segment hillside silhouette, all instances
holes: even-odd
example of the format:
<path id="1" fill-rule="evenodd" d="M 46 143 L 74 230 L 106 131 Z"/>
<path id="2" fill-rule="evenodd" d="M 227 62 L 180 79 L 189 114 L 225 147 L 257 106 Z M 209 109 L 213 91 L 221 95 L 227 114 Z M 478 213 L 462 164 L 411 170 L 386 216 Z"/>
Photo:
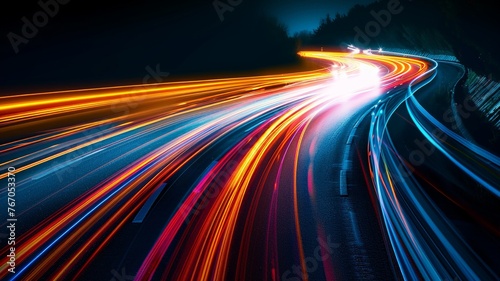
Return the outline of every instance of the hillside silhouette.
<path id="1" fill-rule="evenodd" d="M 0 73 L 3 91 L 8 93 L 52 90 L 141 83 L 150 69 L 158 69 L 162 74 L 170 73 L 150 82 L 162 82 L 203 74 L 218 76 L 266 68 L 271 66 L 292 64 L 298 61 L 294 40 L 288 37 L 286 27 L 260 11 L 258 4 L 247 1 L 230 1 L 239 4 L 216 9 L 212 1 L 179 1 L 175 3 L 151 0 L 131 3 L 120 1 L 107 1 L 96 3 L 81 1 L 70 1 L 64 5 L 60 5 L 57 13 L 25 44 L 19 44 L 17 54 L 5 35 L 1 56 L 2 66 Z M 22 37 L 23 17 L 31 21 L 35 13 L 42 10 L 37 1 L 27 1 L 13 6 L 2 20 L 8 22 L 0 27 L 4 35 L 12 32 Z M 229 1 L 219 1 L 228 6 Z"/>
<path id="2" fill-rule="evenodd" d="M 19 52 L 15 53 L 6 35 L 2 45 L 0 74 L 3 91 L 9 93 L 140 83 L 148 73 L 148 69 L 157 69 L 164 73 L 169 73 L 168 77 L 162 77 L 161 81 L 175 80 L 179 77 L 222 76 L 279 66 L 289 66 L 298 62 L 297 50 L 307 47 L 330 47 L 345 48 L 349 43 L 369 48 L 389 47 L 406 48 L 431 53 L 449 53 L 454 55 L 465 65 L 479 74 L 499 80 L 500 74 L 497 32 L 498 19 L 492 6 L 486 3 L 469 0 L 390 0 L 378 1 L 366 6 L 355 5 L 347 14 L 325 15 L 324 19 L 318 19 L 319 27 L 313 32 L 303 32 L 290 39 L 284 25 L 263 12 L 261 1 L 230 1 L 238 4 L 224 12 L 222 17 L 213 6 L 214 1 L 182 1 L 173 3 L 152 0 L 130 3 L 112 0 L 103 2 L 79 1 L 67 1 L 49 21 L 28 43 L 18 45 Z M 39 1 L 14 2 L 3 14 L 1 29 L 3 34 L 15 33 L 20 35 L 23 27 L 22 17 L 32 19 L 33 15 L 40 10 Z"/>
<path id="3" fill-rule="evenodd" d="M 427 53 L 447 53 L 455 55 L 464 65 L 481 75 L 490 76 L 496 80 L 500 80 L 500 55 L 498 51 L 500 41 L 496 35 L 496 29 L 500 24 L 494 8 L 489 4 L 481 1 L 459 0 L 443 0 L 433 1 L 429 0 L 407 1 L 384 0 L 375 2 L 366 6 L 356 5 L 346 14 L 326 15 L 320 22 L 318 28 L 311 33 L 303 32 L 295 36 L 301 47 L 310 47 L 331 46 L 346 47 L 349 43 L 364 48 L 404 48 L 421 51 Z"/>

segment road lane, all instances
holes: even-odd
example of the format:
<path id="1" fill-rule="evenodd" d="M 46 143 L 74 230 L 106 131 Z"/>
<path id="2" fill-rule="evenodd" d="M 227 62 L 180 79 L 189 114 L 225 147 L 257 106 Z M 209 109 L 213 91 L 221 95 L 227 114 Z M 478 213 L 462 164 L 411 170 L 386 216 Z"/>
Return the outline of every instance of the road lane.
<path id="1" fill-rule="evenodd" d="M 345 154 L 355 157 L 354 150 L 346 152 L 346 144 L 353 128 L 361 116 L 371 111 L 396 88 L 420 76 L 426 69 L 427 63 L 417 59 L 388 56 L 318 52 L 302 52 L 303 56 L 327 61 L 330 67 L 304 73 L 159 84 L 149 87 L 120 87 L 32 94 L 3 98 L 0 118 L 9 130 L 0 161 L 2 167 L 17 165 L 19 198 L 24 198 L 17 214 L 25 222 L 19 230 L 16 279 L 90 277 L 97 271 L 101 280 L 108 280 L 126 266 L 137 280 L 156 278 L 233 279 L 265 279 L 274 280 L 291 278 L 316 279 L 384 278 L 391 275 L 388 264 L 373 254 L 382 247 L 383 235 L 370 235 L 380 220 L 367 205 L 367 188 L 363 192 L 351 172 L 347 173 L 348 197 L 340 198 L 339 176 Z M 165 182 L 165 187 L 141 224 L 132 224 L 132 220 L 147 201 Z M 6 263 L 2 264 L 0 278 L 6 277 Z M 126 242 L 128 247 L 118 250 Z"/>

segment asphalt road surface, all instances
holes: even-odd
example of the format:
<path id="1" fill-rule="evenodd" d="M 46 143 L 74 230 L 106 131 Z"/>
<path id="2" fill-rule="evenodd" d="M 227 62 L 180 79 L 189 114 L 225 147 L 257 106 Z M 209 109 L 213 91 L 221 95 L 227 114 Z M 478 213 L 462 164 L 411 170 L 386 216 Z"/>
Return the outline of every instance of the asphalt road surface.
<path id="1" fill-rule="evenodd" d="M 0 226 L 6 238 L 14 232 L 6 227 L 15 224 L 14 239 L 2 239 L 3 256 L 0 278 L 16 280 L 68 279 L 85 280 L 375 280 L 420 279 L 444 280 L 465 279 L 498 280 L 498 231 L 499 157 L 472 143 L 458 128 L 450 128 L 442 114 L 453 106 L 449 103 L 426 103 L 435 95 L 447 95 L 462 75 L 460 66 L 392 53 L 361 54 L 318 52 L 300 52 L 303 57 L 319 62 L 317 71 L 249 77 L 128 86 L 13 95 L 0 98 L 0 132 L 4 137 L 0 149 L 1 182 L 12 189 L 0 189 L 0 201 L 9 203 L 11 207 Z M 15 240 L 15 250 L 7 243 Z M 485 243 L 474 243 L 478 236 Z M 449 115 L 457 119 L 456 109 Z"/>

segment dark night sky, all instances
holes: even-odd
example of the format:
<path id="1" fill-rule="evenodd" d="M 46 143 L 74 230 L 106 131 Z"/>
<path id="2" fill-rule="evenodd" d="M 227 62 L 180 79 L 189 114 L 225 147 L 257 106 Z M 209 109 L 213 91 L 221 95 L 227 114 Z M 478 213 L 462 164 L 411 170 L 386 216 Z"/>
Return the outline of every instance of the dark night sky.
<path id="1" fill-rule="evenodd" d="M 25 17 L 32 21 L 34 15 L 41 10 L 39 0 L 22 0 L 9 3 L 0 13 L 1 48 L 0 89 L 10 88 L 25 91 L 59 88 L 63 82 L 74 87 L 92 85 L 106 85 L 116 83 L 127 83 L 128 79 L 135 81 L 144 75 L 144 66 L 161 64 L 162 70 L 178 73 L 185 69 L 196 67 L 200 56 L 207 57 L 206 53 L 226 54 L 238 48 L 237 36 L 243 26 L 252 26 L 259 21 L 258 16 L 263 13 L 274 16 L 288 27 L 289 36 L 298 31 L 315 29 L 326 14 L 345 13 L 357 3 L 365 4 L 374 0 L 341 1 L 337 0 L 243 0 L 229 12 L 224 12 L 224 20 L 221 21 L 213 5 L 214 0 L 162 1 L 158 0 L 128 1 L 111 0 L 99 2 L 79 0 L 40 0 L 45 3 L 54 1 L 67 2 L 59 5 L 59 11 L 42 27 L 38 28 L 37 34 L 19 46 L 19 51 L 16 55 L 7 35 L 11 32 L 21 35 L 23 26 L 22 18 Z M 218 64 L 217 58 L 212 58 L 198 64 Z M 233 0 L 218 0 L 223 3 L 234 3 L 239 1 Z M 232 57 L 228 61 L 236 61 Z"/>
<path id="2" fill-rule="evenodd" d="M 325 17 L 328 12 L 332 17 L 337 13 L 346 14 L 350 8 L 357 4 L 365 5 L 373 2 L 376 0 L 358 0 L 354 1 L 330 0 L 270 0 L 265 6 L 267 11 L 278 18 L 283 23 L 288 27 L 288 31 L 290 35 L 305 30 L 311 31 L 318 27 L 320 19 Z"/>

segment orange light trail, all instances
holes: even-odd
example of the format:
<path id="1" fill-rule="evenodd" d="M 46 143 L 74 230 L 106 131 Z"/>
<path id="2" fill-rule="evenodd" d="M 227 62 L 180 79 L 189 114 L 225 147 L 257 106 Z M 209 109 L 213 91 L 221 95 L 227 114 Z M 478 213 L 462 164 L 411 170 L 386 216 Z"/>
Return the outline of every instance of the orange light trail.
<path id="1" fill-rule="evenodd" d="M 266 209 L 270 212 L 264 220 L 268 239 L 263 260 L 271 256 L 274 264 L 268 267 L 270 271 L 254 277 L 260 280 L 279 280 L 281 254 L 276 246 L 280 239 L 276 231 L 278 194 L 293 194 L 292 227 L 302 274 L 307 276 L 301 232 L 300 208 L 297 192 L 302 187 L 297 180 L 299 155 L 307 127 L 320 113 L 327 112 L 352 99 L 359 99 L 359 107 L 370 103 L 396 84 L 407 83 L 427 70 L 425 61 L 405 57 L 358 54 L 354 55 L 341 52 L 299 52 L 302 57 L 320 59 L 338 67 L 304 72 L 273 75 L 98 88 L 15 95 L 0 98 L 0 133 L 5 133 L 10 140 L 0 146 L 0 151 L 9 157 L 2 157 L 0 166 L 15 166 L 19 178 L 41 179 L 49 171 L 56 173 L 87 158 L 102 155 L 112 148 L 124 147 L 114 156 L 120 165 L 107 174 L 98 165 L 70 182 L 85 181 L 85 175 L 102 173 L 106 176 L 99 182 L 72 197 L 67 203 L 52 214 L 46 216 L 17 238 L 16 275 L 25 280 L 34 280 L 41 276 L 53 279 L 76 277 L 90 268 L 93 260 L 127 224 L 160 184 L 171 180 L 177 173 L 230 134 L 240 135 L 241 139 L 221 155 L 209 172 L 183 198 L 147 254 L 136 276 L 136 280 L 152 280 L 158 277 L 180 280 L 226 280 L 237 276 L 245 279 L 251 273 L 244 265 L 253 258 L 254 246 L 249 240 L 258 231 L 257 224 Z M 217 185 L 217 194 L 203 207 L 194 209 L 215 181 L 209 176 L 227 172 L 228 177 Z M 4 255 L 0 269 L 0 280 L 7 276 L 7 259 Z M 33 132 L 15 140 L 11 129 Z M 166 259 L 175 259 L 179 266 L 158 267 Z M 72 184 L 63 184 L 59 190 L 70 190 Z M 187 223 L 186 210 L 195 212 Z M 227 268 L 234 264 L 238 270 L 230 273 Z M 172 251 L 176 256 L 166 257 L 166 251 Z M 264 198 L 271 191 L 275 199 Z M 145 152 L 140 157 L 134 156 L 137 151 Z M 293 166 L 282 159 L 293 159 Z M 122 159 L 134 159 L 125 164 Z M 49 198 L 52 194 L 44 194 L 42 198 Z M 83 134 L 94 130 L 88 137 Z"/>

